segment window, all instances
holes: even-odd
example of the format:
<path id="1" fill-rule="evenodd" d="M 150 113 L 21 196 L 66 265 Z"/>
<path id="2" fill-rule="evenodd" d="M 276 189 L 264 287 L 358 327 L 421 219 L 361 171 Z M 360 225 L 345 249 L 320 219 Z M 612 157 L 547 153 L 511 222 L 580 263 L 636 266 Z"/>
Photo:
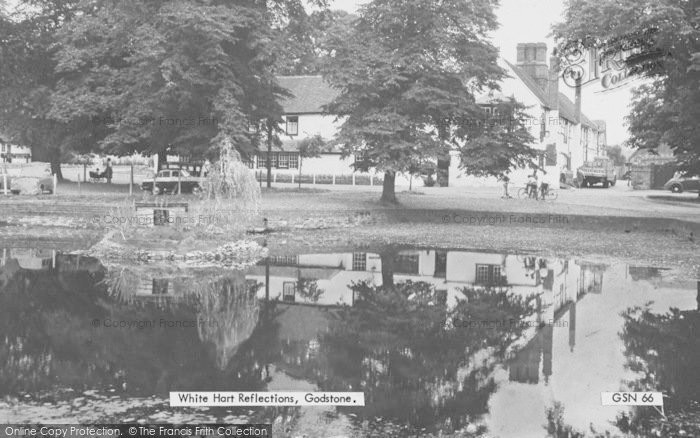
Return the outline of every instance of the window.
<path id="1" fill-rule="evenodd" d="M 278 164 L 278 168 L 282 168 L 284 169 L 289 168 L 289 154 L 287 153 L 280 153 L 279 155 Z"/>
<path id="2" fill-rule="evenodd" d="M 366 253 L 353 253 L 352 264 L 352 270 L 355 271 L 365 271 L 367 267 L 366 261 L 367 257 Z"/>
<path id="3" fill-rule="evenodd" d="M 546 145 L 546 160 L 545 164 L 548 166 L 554 166 L 557 164 L 556 145 L 557 144 L 552 143 Z"/>
<path id="4" fill-rule="evenodd" d="M 154 278 L 152 281 L 152 295 L 168 295 L 168 289 L 169 283 L 168 279 L 158 279 Z"/>
<path id="5" fill-rule="evenodd" d="M 286 134 L 289 135 L 298 135 L 298 116 L 287 116 L 286 119 Z"/>
<path id="6" fill-rule="evenodd" d="M 167 225 L 169 220 L 169 210 L 167 209 L 154 209 L 153 212 L 153 224 L 157 226 L 160 226 Z"/>
<path id="7" fill-rule="evenodd" d="M 447 251 L 435 251 L 435 266 L 434 277 L 445 278 L 446 276 L 447 255 Z"/>
<path id="8" fill-rule="evenodd" d="M 257 156 L 255 155 L 251 155 L 246 158 L 245 163 L 248 167 L 252 169 L 256 168 L 256 160 Z"/>
<path id="9" fill-rule="evenodd" d="M 258 124 L 254 122 L 250 121 L 248 123 L 248 131 L 250 134 L 254 134 L 258 132 Z"/>
<path id="10" fill-rule="evenodd" d="M 172 176 L 173 177 L 178 177 L 180 176 L 180 172 L 176 170 L 174 172 L 173 170 L 171 174 Z"/>
<path id="11" fill-rule="evenodd" d="M 419 254 L 399 254 L 395 260 L 395 265 L 394 269 L 396 273 L 405 274 L 418 274 L 419 270 Z"/>
<path id="12" fill-rule="evenodd" d="M 284 282 L 283 285 L 283 301 L 288 302 L 294 302 L 295 300 L 296 284 L 295 282 Z"/>
<path id="13" fill-rule="evenodd" d="M 475 283 L 483 285 L 493 285 L 501 283 L 502 280 L 501 275 L 501 265 L 491 264 L 476 264 L 476 274 Z"/>
<path id="14" fill-rule="evenodd" d="M 269 256 L 268 260 L 269 264 L 274 265 L 290 266 L 294 266 L 298 265 L 298 256 Z"/>
<path id="15" fill-rule="evenodd" d="M 290 155 L 289 164 L 289 168 L 298 169 L 299 165 L 299 154 L 297 153 L 291 153 Z"/>

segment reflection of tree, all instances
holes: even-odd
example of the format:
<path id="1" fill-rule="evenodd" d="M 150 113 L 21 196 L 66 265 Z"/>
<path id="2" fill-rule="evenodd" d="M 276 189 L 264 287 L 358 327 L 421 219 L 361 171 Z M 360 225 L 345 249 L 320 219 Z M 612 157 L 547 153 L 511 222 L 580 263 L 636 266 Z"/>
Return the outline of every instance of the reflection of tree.
<path id="1" fill-rule="evenodd" d="M 202 306 L 188 301 L 170 306 L 159 306 L 152 303 L 135 304 L 118 300 L 100 285 L 101 278 L 83 271 L 65 273 L 42 271 L 20 271 L 7 282 L 0 297 L 0 396 L 49 391 L 61 388 L 88 389 L 102 389 L 113 388 L 130 395 L 166 395 L 169 390 L 265 390 L 267 376 L 263 363 L 272 363 L 280 350 L 274 341 L 278 331 L 274 324 L 247 316 L 245 312 L 258 313 L 257 304 L 251 305 L 251 289 L 247 289 L 243 276 L 201 282 L 209 294 Z M 142 328 L 108 327 L 102 325 L 107 321 L 152 321 L 151 325 Z M 161 327 L 160 320 L 195 323 L 187 327 Z M 217 356 L 226 359 L 218 362 L 210 359 L 212 345 L 216 345 Z M 262 339 L 253 351 L 251 343 Z M 134 281 L 124 281 L 123 285 L 133 285 Z M 189 286 L 196 288 L 195 281 Z"/>
<path id="2" fill-rule="evenodd" d="M 319 298 L 325 291 L 318 287 L 318 283 L 316 279 L 314 279 L 299 277 L 297 281 L 296 290 L 297 294 L 302 298 L 308 302 L 313 303 L 318 302 Z"/>
<path id="3" fill-rule="evenodd" d="M 386 287 L 392 287 L 394 284 L 394 268 L 395 260 L 398 255 L 398 253 L 395 248 L 389 247 L 380 252 L 381 267 L 382 279 L 382 284 Z"/>
<path id="4" fill-rule="evenodd" d="M 623 416 L 618 419 L 618 426 L 625 432 L 645 434 L 653 429 L 658 429 L 675 436 L 680 428 L 690 435 L 700 435 L 700 372 L 700 310 L 683 311 L 673 309 L 663 314 L 655 314 L 647 308 L 633 307 L 623 313 L 624 327 L 621 336 L 624 343 L 627 360 L 627 366 L 639 376 L 636 380 L 627 383 L 633 391 L 660 391 L 669 397 L 664 399 L 665 408 L 669 421 L 665 421 L 651 408 L 643 408 L 635 409 L 630 416 Z"/>
<path id="5" fill-rule="evenodd" d="M 410 426 L 456 430 L 464 426 L 472 417 L 487 413 L 487 402 L 495 387 L 491 373 L 499 360 L 503 360 L 508 346 L 521 335 L 522 325 L 506 324 L 468 328 L 451 326 L 450 321 L 502 321 L 519 320 L 532 314 L 534 310 L 531 300 L 515 297 L 506 290 L 463 291 L 467 297 L 454 308 L 449 308 L 438 298 L 433 285 L 408 281 L 385 287 L 375 287 L 363 282 L 352 286 L 357 298 L 355 306 L 342 310 L 327 334 L 321 338 L 320 352 L 314 359 L 326 372 L 313 374 L 322 390 L 353 390 L 365 392 L 367 406 L 357 413 L 364 418 L 388 418 Z M 489 358 L 477 359 L 479 351 Z"/>
<path id="6" fill-rule="evenodd" d="M 225 369 L 229 361 L 239 348 L 240 344 L 250 337 L 258 322 L 259 316 L 259 304 L 255 292 L 244 282 L 236 282 L 228 277 L 212 283 L 207 283 L 207 289 L 198 294 L 199 302 L 197 320 L 197 326 L 201 340 L 213 344 L 215 350 L 216 362 L 218 369 Z"/>
<path id="7" fill-rule="evenodd" d="M 547 432 L 547 438 L 584 438 L 586 434 L 572 428 L 572 426 L 566 424 L 564 420 L 564 406 L 559 402 L 554 402 L 553 406 L 545 410 L 547 420 L 547 424 L 544 426 Z"/>

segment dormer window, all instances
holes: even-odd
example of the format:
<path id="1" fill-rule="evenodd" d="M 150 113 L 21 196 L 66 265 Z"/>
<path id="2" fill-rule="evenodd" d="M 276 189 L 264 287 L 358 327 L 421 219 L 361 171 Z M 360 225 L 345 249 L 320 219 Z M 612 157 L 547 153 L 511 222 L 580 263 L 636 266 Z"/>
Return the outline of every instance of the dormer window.
<path id="1" fill-rule="evenodd" d="M 299 120 L 298 116 L 287 116 L 286 119 L 286 134 L 291 136 L 295 136 L 298 135 L 298 126 Z"/>

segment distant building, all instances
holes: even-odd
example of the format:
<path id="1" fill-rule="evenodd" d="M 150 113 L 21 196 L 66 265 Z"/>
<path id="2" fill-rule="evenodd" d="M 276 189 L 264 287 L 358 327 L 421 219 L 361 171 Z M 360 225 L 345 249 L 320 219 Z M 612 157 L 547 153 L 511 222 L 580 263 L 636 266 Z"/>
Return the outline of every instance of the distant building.
<path id="1" fill-rule="evenodd" d="M 655 164 L 661 165 L 674 162 L 675 158 L 672 150 L 667 144 L 663 144 L 653 149 L 638 149 L 632 153 L 628 159 L 628 165 L 637 165 L 641 166 Z"/>
<path id="2" fill-rule="evenodd" d="M 535 139 L 533 146 L 538 152 L 537 165 L 548 173 L 543 177 L 551 186 L 558 187 L 564 173 L 575 171 L 580 166 L 598 156 L 605 155 L 606 139 L 606 123 L 601 120 L 593 121 L 581 112 L 580 94 L 574 103 L 565 95 L 559 91 L 560 82 L 563 82 L 555 58 L 551 58 L 548 66 L 546 59 L 547 55 L 547 47 L 545 43 L 522 43 L 517 45 L 517 56 L 515 65 L 505 59 L 499 59 L 499 65 L 506 70 L 507 77 L 500 82 L 501 92 L 491 98 L 494 103 L 509 96 L 529 107 L 526 111 L 530 133 Z M 450 167 L 450 185 L 482 185 L 497 184 L 495 178 L 479 178 L 466 175 L 459 169 L 459 157 L 455 151 Z M 524 183 L 531 169 L 527 168 L 513 171 L 510 181 L 516 184 Z M 482 95 L 477 98 L 477 102 L 483 104 L 488 113 L 488 107 L 485 101 L 491 95 Z"/>
<path id="3" fill-rule="evenodd" d="M 5 163 L 29 163 L 32 159 L 31 148 L 14 144 L 10 141 L 10 137 L 0 132 L 0 162 Z"/>
<path id="4" fill-rule="evenodd" d="M 574 171 L 586 161 L 605 154 L 606 138 L 606 125 L 604 121 L 593 121 L 580 111 L 580 98 L 573 102 L 559 91 L 560 74 L 556 66 L 550 68 L 546 61 L 547 48 L 545 43 L 518 44 L 517 63 L 513 64 L 501 58 L 498 63 L 506 70 L 508 77 L 500 83 L 501 91 L 497 93 L 493 92 L 477 96 L 477 103 L 491 116 L 497 118 L 495 107 L 499 101 L 511 97 L 529 107 L 527 124 L 531 134 L 535 139 L 533 147 L 539 151 L 536 164 L 547 171 L 545 180 L 557 188 L 562 175 L 566 171 Z M 277 78 L 279 85 L 290 91 L 291 96 L 283 101 L 282 145 L 273 148 L 270 158 L 273 173 L 286 176 L 288 181 L 291 174 L 298 174 L 300 162 L 299 141 L 318 135 L 327 140 L 333 139 L 342 123 L 335 115 L 324 113 L 324 106 L 333 101 L 339 92 L 325 82 L 321 76 L 283 76 Z M 348 176 L 357 173 L 353 171 L 354 156 L 342 157 L 339 148 L 323 153 L 320 157 L 303 159 L 302 174 L 339 175 Z M 445 179 L 449 186 L 497 184 L 496 178 L 478 178 L 466 175 L 461 171 L 459 155 L 456 151 L 450 154 L 449 160 L 441 160 L 440 167 L 446 172 Z M 249 158 L 248 165 L 253 169 L 266 169 L 267 152 L 262 150 Z M 512 172 L 511 179 L 514 183 L 524 182 L 528 173 L 532 171 L 529 167 Z M 398 174 L 397 185 L 409 185 L 408 175 Z M 412 183 L 420 186 L 423 181 L 417 178 Z"/>

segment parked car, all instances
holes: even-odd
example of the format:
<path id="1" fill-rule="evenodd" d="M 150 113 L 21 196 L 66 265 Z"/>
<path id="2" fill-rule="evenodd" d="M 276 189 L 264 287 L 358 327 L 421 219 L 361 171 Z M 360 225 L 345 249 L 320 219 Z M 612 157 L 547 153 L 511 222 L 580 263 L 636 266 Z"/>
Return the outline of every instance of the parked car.
<path id="1" fill-rule="evenodd" d="M 589 187 L 595 184 L 601 184 L 605 188 L 615 185 L 617 177 L 613 161 L 606 157 L 597 157 L 591 162 L 587 162 L 582 166 L 577 169 L 577 173 L 576 182 L 579 187 Z"/>
<path id="2" fill-rule="evenodd" d="M 678 175 L 668 180 L 664 185 L 664 189 L 669 190 L 674 193 L 680 193 L 684 191 L 700 191 L 700 176 L 688 177 L 683 177 Z"/>
<path id="3" fill-rule="evenodd" d="M 151 192 L 154 194 L 166 193 L 177 194 L 180 187 L 181 193 L 198 193 L 201 189 L 202 178 L 191 176 L 185 169 L 165 169 L 159 171 L 155 178 L 151 177 L 143 180 L 141 186 L 142 190 Z"/>

